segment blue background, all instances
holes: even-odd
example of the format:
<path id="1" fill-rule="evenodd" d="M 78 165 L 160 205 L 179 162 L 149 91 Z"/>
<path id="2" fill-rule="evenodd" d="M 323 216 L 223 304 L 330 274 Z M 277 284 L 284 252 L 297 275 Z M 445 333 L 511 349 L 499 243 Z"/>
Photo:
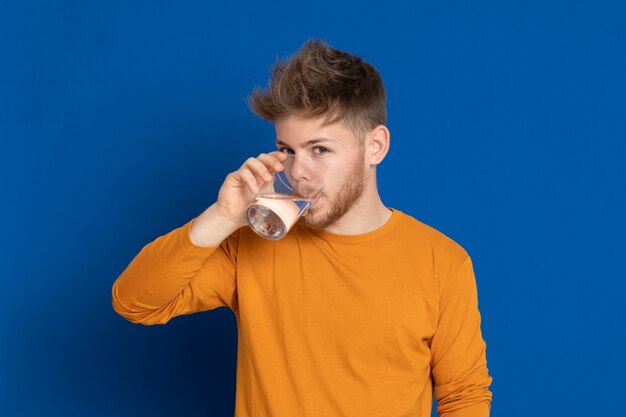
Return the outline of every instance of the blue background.
<path id="1" fill-rule="evenodd" d="M 1 270 L 0 414 L 4 416 L 232 416 L 234 408 L 236 344 L 236 317 L 226 308 L 173 319 L 167 326 L 134 326 L 112 311 L 110 286 L 144 245 L 197 216 L 214 201 L 223 178 L 247 157 L 273 148 L 273 127 L 248 111 L 246 97 L 255 85 L 265 85 L 274 59 L 292 54 L 309 37 L 322 37 L 335 47 L 360 55 L 378 68 L 387 86 L 391 152 L 378 171 L 383 201 L 442 231 L 466 248 L 474 262 L 493 393 L 492 416 L 615 415 L 623 413 L 624 331 L 626 168 L 626 4 L 620 1 L 520 1 L 310 2 L 306 3 L 173 1 L 20 1 L 0 2 L 0 159 L 2 239 Z"/>

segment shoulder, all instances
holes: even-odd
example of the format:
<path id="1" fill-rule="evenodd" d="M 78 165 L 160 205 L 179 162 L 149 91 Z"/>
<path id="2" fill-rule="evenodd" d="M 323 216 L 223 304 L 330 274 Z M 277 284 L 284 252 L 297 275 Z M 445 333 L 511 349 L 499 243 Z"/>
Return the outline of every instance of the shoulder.
<path id="1" fill-rule="evenodd" d="M 403 244 L 420 253 L 422 258 L 426 255 L 431 258 L 434 263 L 454 269 L 468 260 L 469 256 L 465 248 L 453 239 L 439 230 L 401 211 L 394 209 L 394 214 L 398 216 L 397 223 L 394 232 L 396 236 Z"/>

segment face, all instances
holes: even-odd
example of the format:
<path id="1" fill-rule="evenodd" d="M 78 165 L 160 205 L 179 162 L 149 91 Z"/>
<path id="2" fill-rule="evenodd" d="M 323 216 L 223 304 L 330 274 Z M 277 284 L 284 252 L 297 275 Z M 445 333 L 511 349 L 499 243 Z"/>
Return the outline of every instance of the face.
<path id="1" fill-rule="evenodd" d="M 308 227 L 315 229 L 323 229 L 337 222 L 358 203 L 366 188 L 368 180 L 364 157 L 365 149 L 351 130 L 339 122 L 328 125 L 323 125 L 323 119 L 306 119 L 294 116 L 289 116 L 275 122 L 277 137 L 276 143 L 279 150 L 296 155 L 296 162 L 290 174 L 297 181 L 306 181 L 306 176 L 313 172 L 322 176 L 324 180 L 324 189 L 320 197 L 311 207 L 308 212 L 301 220 Z"/>

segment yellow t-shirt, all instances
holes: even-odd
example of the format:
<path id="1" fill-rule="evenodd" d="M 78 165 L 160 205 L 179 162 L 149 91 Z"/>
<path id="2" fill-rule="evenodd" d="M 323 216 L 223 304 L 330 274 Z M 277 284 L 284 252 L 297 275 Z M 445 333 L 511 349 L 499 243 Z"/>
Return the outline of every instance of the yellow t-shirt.
<path id="1" fill-rule="evenodd" d="M 298 224 L 280 241 L 268 241 L 259 237 L 246 227 L 239 229 L 217 247 L 198 247 L 190 241 L 189 230 L 193 220 L 146 245 L 114 283 L 112 290 L 113 308 L 129 321 L 146 325 L 163 324 L 176 316 L 227 306 L 236 314 L 238 328 L 236 417 L 410 417 L 430 416 L 434 392 L 438 401 L 438 414 L 447 417 L 480 417 L 489 415 L 492 395 L 489 389 L 492 380 L 486 365 L 486 345 L 481 335 L 476 282 L 470 257 L 460 245 L 431 227 L 397 210 L 393 210 L 391 217 L 381 228 L 366 234 L 351 236 L 311 230 Z"/>

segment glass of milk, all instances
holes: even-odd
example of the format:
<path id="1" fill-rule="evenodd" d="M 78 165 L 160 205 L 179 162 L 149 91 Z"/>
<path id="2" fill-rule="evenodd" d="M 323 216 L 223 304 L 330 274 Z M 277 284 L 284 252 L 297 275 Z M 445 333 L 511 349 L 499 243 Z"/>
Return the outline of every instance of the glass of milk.
<path id="1" fill-rule="evenodd" d="M 324 186 L 324 180 L 315 169 L 311 161 L 307 157 L 288 154 L 287 158 L 282 162 L 284 169 L 279 172 L 271 172 L 273 180 L 262 186 L 254 199 L 247 208 L 246 215 L 249 226 L 261 237 L 271 240 L 278 240 L 285 236 L 298 219 L 306 214 L 309 208 L 321 194 Z"/>

